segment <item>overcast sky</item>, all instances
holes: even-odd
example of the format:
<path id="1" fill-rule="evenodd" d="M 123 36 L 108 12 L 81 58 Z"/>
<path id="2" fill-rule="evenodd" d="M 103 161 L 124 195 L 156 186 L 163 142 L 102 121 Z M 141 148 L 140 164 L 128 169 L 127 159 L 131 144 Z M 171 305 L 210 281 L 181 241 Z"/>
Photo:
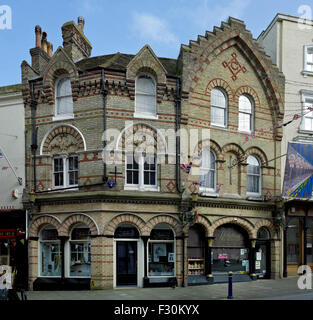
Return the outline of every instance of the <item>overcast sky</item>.
<path id="1" fill-rule="evenodd" d="M 146 44 L 150 45 L 158 57 L 178 58 L 181 43 L 188 44 L 190 40 L 196 40 L 198 35 L 204 35 L 206 30 L 212 31 L 214 25 L 218 26 L 230 16 L 243 20 L 255 39 L 265 29 L 277 13 L 282 13 L 300 16 L 304 14 L 301 5 L 313 6 L 313 1 L 302 1 L 265 0 L 261 1 L 245 0 L 148 0 L 144 1 L 138 0 L 52 0 L 0 0 L 0 82 L 0 86 L 20 83 L 21 79 L 20 65 L 23 60 L 31 63 L 29 49 L 35 46 L 34 26 L 39 24 L 48 35 L 48 41 L 52 41 L 55 51 L 62 43 L 61 27 L 63 23 L 73 20 L 77 23 L 77 17 L 82 15 L 85 19 L 85 34 L 93 46 L 92 57 L 117 52 L 135 54 Z M 10 7 L 12 12 L 12 28 L 9 30 L 1 28 L 1 22 L 5 22 L 1 5 L 6 5 Z"/>

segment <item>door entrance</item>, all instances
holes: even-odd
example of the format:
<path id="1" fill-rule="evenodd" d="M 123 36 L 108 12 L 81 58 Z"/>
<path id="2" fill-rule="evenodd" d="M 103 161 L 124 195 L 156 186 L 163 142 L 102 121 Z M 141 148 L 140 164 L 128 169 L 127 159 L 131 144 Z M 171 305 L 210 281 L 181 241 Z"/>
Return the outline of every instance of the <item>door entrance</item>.
<path id="1" fill-rule="evenodd" d="M 117 285 L 137 285 L 137 241 L 116 241 L 116 254 L 117 260 L 116 258 L 117 278 Z"/>
<path id="2" fill-rule="evenodd" d="M 259 277 L 262 277 L 269 280 L 271 272 L 270 270 L 271 266 L 270 265 L 270 242 L 268 241 L 257 241 L 255 249 L 256 253 L 256 265 L 255 270 Z"/>

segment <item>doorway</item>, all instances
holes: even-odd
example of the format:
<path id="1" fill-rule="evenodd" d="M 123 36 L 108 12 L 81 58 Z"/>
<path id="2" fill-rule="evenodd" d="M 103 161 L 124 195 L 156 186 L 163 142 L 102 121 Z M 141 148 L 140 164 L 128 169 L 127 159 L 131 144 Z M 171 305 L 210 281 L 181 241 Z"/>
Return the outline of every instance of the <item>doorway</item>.
<path id="1" fill-rule="evenodd" d="M 116 241 L 116 266 L 117 284 L 118 286 L 123 285 L 137 285 L 137 241 Z"/>
<path id="2" fill-rule="evenodd" d="M 257 236 L 257 240 L 255 250 L 255 271 L 259 278 L 262 278 L 269 279 L 271 274 L 271 250 L 270 233 L 265 227 L 261 227 L 258 231 Z"/>

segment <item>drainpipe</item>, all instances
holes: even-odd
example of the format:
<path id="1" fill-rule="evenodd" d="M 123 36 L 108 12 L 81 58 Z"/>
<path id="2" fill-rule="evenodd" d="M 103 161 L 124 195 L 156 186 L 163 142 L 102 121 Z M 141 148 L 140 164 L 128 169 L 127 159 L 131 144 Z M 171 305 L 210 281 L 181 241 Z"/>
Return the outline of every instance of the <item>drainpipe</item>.
<path id="1" fill-rule="evenodd" d="M 106 145 L 106 103 L 108 91 L 105 87 L 105 80 L 104 69 L 102 69 L 101 72 L 101 93 L 103 97 L 103 128 L 104 132 L 103 135 L 103 145 L 105 151 Z M 105 160 L 104 158 L 103 177 L 103 182 L 106 183 L 108 179 L 107 174 L 106 158 Z"/>
<path id="2" fill-rule="evenodd" d="M 31 110 L 32 126 L 32 138 L 31 147 L 33 158 L 33 189 L 36 193 L 36 183 L 37 185 L 36 176 L 36 152 L 38 147 L 37 142 L 37 137 L 38 127 L 36 127 L 36 118 L 37 102 L 34 97 L 34 83 L 30 81 L 31 106 Z"/>
<path id="3" fill-rule="evenodd" d="M 181 91 L 180 80 L 178 77 L 176 80 L 176 94 L 175 98 L 176 118 L 175 128 L 176 132 L 176 188 L 179 193 L 183 193 L 182 192 L 180 188 L 180 170 L 179 166 L 180 146 L 180 137 L 179 133 L 180 125 L 181 102 Z"/>

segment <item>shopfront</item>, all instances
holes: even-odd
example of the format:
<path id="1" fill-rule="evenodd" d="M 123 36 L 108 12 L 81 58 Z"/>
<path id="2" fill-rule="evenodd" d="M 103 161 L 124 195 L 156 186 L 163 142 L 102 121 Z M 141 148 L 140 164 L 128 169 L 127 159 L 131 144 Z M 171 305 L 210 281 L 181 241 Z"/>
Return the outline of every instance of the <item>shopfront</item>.
<path id="1" fill-rule="evenodd" d="M 25 217 L 25 211 L 21 210 L 14 210 L 10 211 L 0 212 L 0 265 L 6 265 L 12 267 L 12 270 L 15 274 L 15 283 L 17 287 L 27 288 L 28 276 L 28 264 L 27 245 L 27 241 L 25 238 L 25 226 L 26 222 Z"/>
<path id="2" fill-rule="evenodd" d="M 230 271 L 234 273 L 244 274 L 248 274 L 250 270 L 250 259 L 249 252 L 250 254 L 249 238 L 247 233 L 244 229 L 239 226 L 232 224 L 226 224 L 217 228 L 214 233 L 214 237 L 212 249 L 212 269 L 214 277 L 219 274 L 224 274 Z"/>

